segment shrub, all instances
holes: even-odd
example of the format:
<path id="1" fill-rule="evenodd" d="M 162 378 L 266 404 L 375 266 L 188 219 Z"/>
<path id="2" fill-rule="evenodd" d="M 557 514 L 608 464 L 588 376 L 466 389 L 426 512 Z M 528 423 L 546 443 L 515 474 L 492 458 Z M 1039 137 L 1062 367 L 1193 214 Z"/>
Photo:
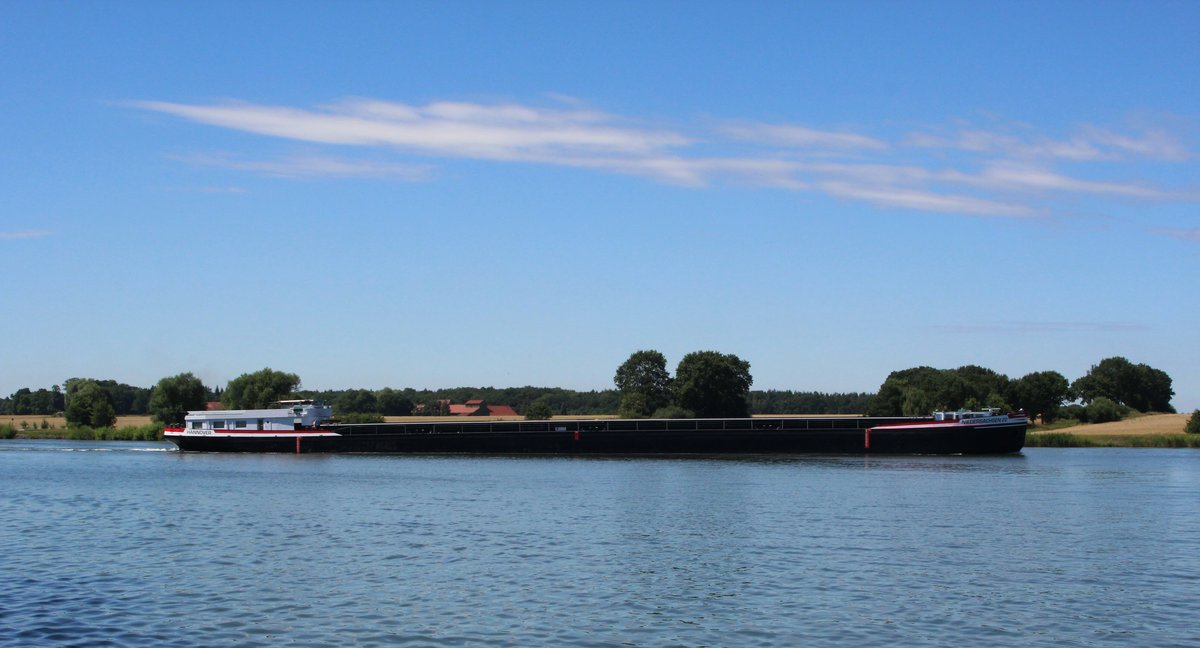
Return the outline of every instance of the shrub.
<path id="1" fill-rule="evenodd" d="M 97 437 L 94 429 L 86 426 L 70 426 L 67 431 L 67 438 L 71 440 L 95 440 Z"/>
<path id="2" fill-rule="evenodd" d="M 1083 423 L 1088 422 L 1087 408 L 1078 404 L 1073 404 L 1062 407 L 1059 411 L 1059 419 L 1073 419 Z"/>
<path id="3" fill-rule="evenodd" d="M 159 424 L 152 423 L 141 426 L 127 426 L 119 428 L 107 427 L 72 426 L 67 429 L 67 438 L 73 440 L 124 441 L 151 441 L 162 440 L 163 430 Z"/>
<path id="4" fill-rule="evenodd" d="M 1118 421 L 1123 417 L 1123 412 L 1121 407 L 1117 403 L 1106 397 L 1097 397 L 1087 407 L 1087 413 L 1088 421 L 1092 423 L 1098 423 Z"/>
<path id="5" fill-rule="evenodd" d="M 1200 434 L 1200 409 L 1193 412 L 1186 425 L 1185 430 L 1186 433 L 1195 434 Z"/>
<path id="6" fill-rule="evenodd" d="M 105 430 L 107 439 L 116 440 L 139 441 L 153 441 L 162 440 L 163 436 L 163 427 L 158 424 L 152 423 L 141 426 L 128 426 L 116 429 L 109 428 Z"/>
<path id="7" fill-rule="evenodd" d="M 620 418 L 627 419 L 636 419 L 645 418 L 650 412 L 648 408 L 648 402 L 646 398 L 642 393 L 632 392 L 621 397 L 618 414 Z"/>
<path id="8" fill-rule="evenodd" d="M 653 414 L 651 418 L 660 419 L 687 419 L 694 418 L 695 414 L 690 410 L 681 407 L 676 405 L 669 405 L 657 409 Z"/>
<path id="9" fill-rule="evenodd" d="M 526 410 L 525 417 L 526 420 L 548 420 L 552 418 L 553 414 L 551 407 L 543 400 L 534 401 Z"/>
<path id="10" fill-rule="evenodd" d="M 1026 447 L 1092 447 L 1099 444 L 1093 440 L 1081 435 L 1077 435 L 1065 432 L 1047 432 L 1043 433 L 1030 434 L 1026 438 Z"/>
<path id="11" fill-rule="evenodd" d="M 382 415 L 373 413 L 364 413 L 350 412 L 338 416 L 339 423 L 358 424 L 369 423 L 371 424 L 384 423 L 385 419 Z"/>
<path id="12" fill-rule="evenodd" d="M 17 432 L 15 427 L 11 425 L 7 424 L 0 424 L 0 438 L 7 439 L 11 439 L 15 437 Z"/>

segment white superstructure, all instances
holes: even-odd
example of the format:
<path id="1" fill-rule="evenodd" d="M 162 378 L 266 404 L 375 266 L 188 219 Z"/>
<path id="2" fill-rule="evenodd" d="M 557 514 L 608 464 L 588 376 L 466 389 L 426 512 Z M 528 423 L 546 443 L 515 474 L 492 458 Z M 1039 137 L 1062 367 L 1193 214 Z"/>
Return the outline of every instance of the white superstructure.
<path id="1" fill-rule="evenodd" d="M 232 435 L 293 436 L 299 433 L 307 436 L 318 433 L 321 423 L 332 417 L 332 409 L 324 404 L 308 400 L 289 400 L 276 403 L 279 407 L 270 409 L 189 411 L 185 419 L 184 427 L 180 429 L 169 429 L 165 434 L 200 435 Z"/>

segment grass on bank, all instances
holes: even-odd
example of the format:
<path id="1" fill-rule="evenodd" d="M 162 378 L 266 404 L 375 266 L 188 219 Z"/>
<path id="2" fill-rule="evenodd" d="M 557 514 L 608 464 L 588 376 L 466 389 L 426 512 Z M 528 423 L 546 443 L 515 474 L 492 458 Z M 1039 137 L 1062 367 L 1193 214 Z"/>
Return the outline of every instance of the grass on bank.
<path id="1" fill-rule="evenodd" d="M 1026 438 L 1026 447 L 1124 447 L 1171 448 L 1200 447 L 1200 434 L 1186 434 L 1184 430 L 1189 414 L 1136 414 L 1120 421 L 1092 424 L 1086 424 L 1070 419 L 1066 419 L 1031 427 Z"/>
<path id="2" fill-rule="evenodd" d="M 1026 436 L 1025 447 L 1126 447 L 1149 448 L 1200 448 L 1200 435 L 1180 433 L 1174 434 L 1122 435 L 1088 435 L 1057 431 L 1031 432 Z"/>
<path id="3" fill-rule="evenodd" d="M 49 439 L 143 441 L 159 441 L 163 439 L 163 426 L 154 423 L 137 426 L 127 426 L 96 428 L 82 426 L 78 427 L 20 428 L 7 423 L 0 425 L 0 438 L 9 439 L 18 437 L 32 439 Z"/>

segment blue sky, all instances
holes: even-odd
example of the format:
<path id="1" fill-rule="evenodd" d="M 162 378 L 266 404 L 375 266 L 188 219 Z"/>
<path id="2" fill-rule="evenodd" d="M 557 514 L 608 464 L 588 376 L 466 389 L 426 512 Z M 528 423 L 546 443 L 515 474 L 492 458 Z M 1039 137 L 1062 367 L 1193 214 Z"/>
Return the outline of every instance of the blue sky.
<path id="1" fill-rule="evenodd" d="M 617 365 L 636 349 L 657 348 L 673 363 L 694 349 L 734 353 L 751 362 L 756 388 L 871 392 L 896 368 L 981 364 L 1014 377 L 1049 369 L 1076 379 L 1102 358 L 1120 355 L 1170 373 L 1179 409 L 1200 408 L 1200 164 L 1200 4 L 1194 2 L 894 3 L 517 2 L 29 3 L 0 8 L 0 253 L 3 257 L 0 394 L 86 375 L 145 385 L 186 370 L 214 385 L 265 366 L 299 373 L 306 388 L 548 385 L 579 389 L 608 388 Z"/>

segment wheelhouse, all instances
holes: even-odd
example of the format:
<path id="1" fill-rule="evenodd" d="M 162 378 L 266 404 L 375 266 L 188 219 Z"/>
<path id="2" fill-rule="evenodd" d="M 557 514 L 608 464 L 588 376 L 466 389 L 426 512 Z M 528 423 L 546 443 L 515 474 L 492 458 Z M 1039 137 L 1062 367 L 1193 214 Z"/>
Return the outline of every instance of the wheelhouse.
<path id="1" fill-rule="evenodd" d="M 189 411 L 185 419 L 185 432 L 199 433 L 230 430 L 235 431 L 278 431 L 315 429 L 332 417 L 332 409 L 322 403 L 306 399 L 279 401 L 276 408 L 267 409 L 196 411 Z"/>

